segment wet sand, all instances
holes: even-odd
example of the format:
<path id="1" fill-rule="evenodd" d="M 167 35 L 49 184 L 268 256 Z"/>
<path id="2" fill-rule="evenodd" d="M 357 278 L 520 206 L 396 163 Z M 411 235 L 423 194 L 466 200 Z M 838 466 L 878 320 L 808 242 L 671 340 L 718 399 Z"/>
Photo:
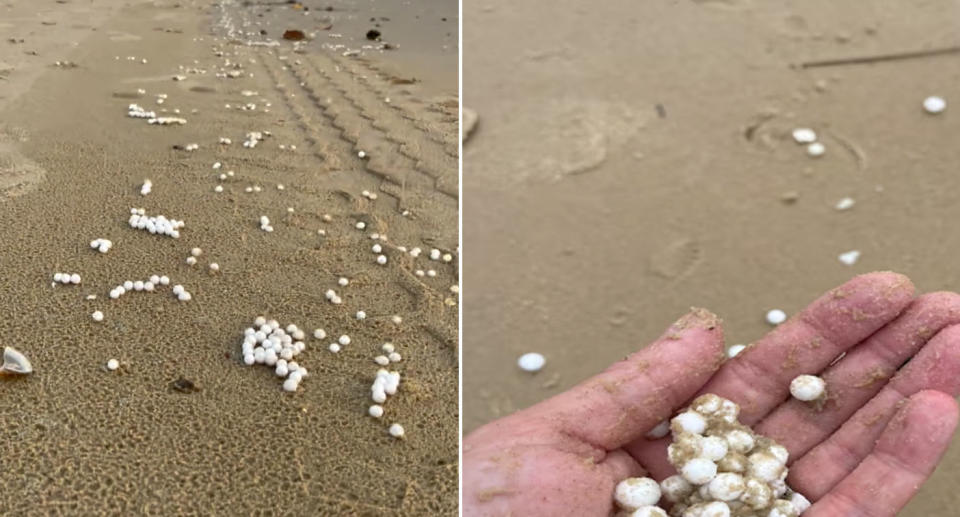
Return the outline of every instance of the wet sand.
<path id="1" fill-rule="evenodd" d="M 373 17 L 373 3 L 330 2 L 331 12 L 309 2 L 310 15 L 282 2 L 245 6 L 240 2 L 67 2 L 14 2 L 0 8 L 0 219 L 3 345 L 16 347 L 33 361 L 34 375 L 0 380 L 5 410 L 0 417 L 0 515 L 453 515 L 457 506 L 458 374 L 456 264 L 427 258 L 433 247 L 457 257 L 458 230 L 456 46 L 445 34 L 456 25 L 456 2 L 433 2 L 452 14 L 449 22 L 411 16 L 387 23 L 398 49 L 380 52 L 347 17 Z M 241 364 L 242 332 L 259 314 L 306 330 L 306 351 L 296 359 L 311 371 L 296 393 L 285 393 L 271 367 Z M 387 367 L 404 378 L 379 421 L 366 415 L 383 342 L 393 342 L 404 359 Z M 186 221 L 179 240 L 137 231 L 126 225 L 132 206 Z M 107 293 L 122 281 L 143 279 L 163 273 L 192 293 L 193 300 L 179 303 L 166 287 L 109 300 Z M 129 103 L 184 119 L 185 125 L 158 126 L 126 116 Z M 283 26 L 311 32 L 332 24 L 306 43 L 269 43 Z M 50 286 L 54 272 L 81 273 L 81 286 Z M 200 391 L 181 394 L 170 385 L 181 376 L 194 382 Z M 241 146 L 247 132 L 271 132 L 253 149 Z M 95 238 L 112 239 L 114 247 L 104 255 L 88 247 Z M 342 333 L 353 341 L 337 355 L 326 349 Z M 380 242 L 389 261 L 379 266 L 370 247 Z M 195 267 L 184 262 L 194 246 L 204 250 Z M 401 441 L 386 431 L 393 421 L 406 427 Z M 258 228 L 261 214 L 272 219 L 272 234 Z M 323 295 L 334 288 L 344 301 L 334 306 Z M 114 373 L 103 368 L 112 357 L 122 364 Z M 153 192 L 141 197 L 140 186 L 149 177 Z M 424 248 L 417 259 L 397 248 Z M 327 339 L 313 339 L 314 328 L 325 328 Z M 417 45 L 445 58 L 431 61 Z M 106 315 L 99 324 L 90 317 L 98 309 Z M 209 262 L 219 263 L 219 274 L 209 273 Z M 195 152 L 174 148 L 199 143 Z"/>
<path id="2" fill-rule="evenodd" d="M 842 3 L 822 1 L 794 4 L 748 0 L 685 0 L 668 4 L 616 1 L 588 7 L 573 1 L 517 3 L 489 0 L 464 3 L 464 105 L 480 116 L 464 150 L 464 266 L 468 272 L 464 317 L 464 431 L 541 400 L 573 385 L 655 338 L 692 305 L 707 307 L 724 318 L 728 344 L 749 343 L 770 329 L 762 317 L 772 307 L 795 313 L 816 296 L 858 273 L 889 268 L 909 275 L 921 290 L 960 290 L 953 225 L 960 213 L 954 197 L 960 150 L 957 146 L 960 58 L 957 54 L 867 65 L 801 69 L 794 66 L 804 61 L 957 46 L 960 5 L 955 1 Z M 902 515 L 949 515 L 960 501 L 951 480 L 960 473 L 960 447 L 954 446 L 933 478 Z M 822 158 L 810 158 L 789 134 L 796 127 L 814 127 L 827 149 Z M 546 355 L 546 367 L 534 376 L 518 370 L 515 359 L 530 350 Z M 931 117 L 920 106 L 929 94 L 947 98 L 947 112 Z M 852 249 L 863 252 L 855 266 L 842 265 L 837 256 Z M 857 201 L 851 210 L 837 211 L 834 204 L 848 195 Z"/>

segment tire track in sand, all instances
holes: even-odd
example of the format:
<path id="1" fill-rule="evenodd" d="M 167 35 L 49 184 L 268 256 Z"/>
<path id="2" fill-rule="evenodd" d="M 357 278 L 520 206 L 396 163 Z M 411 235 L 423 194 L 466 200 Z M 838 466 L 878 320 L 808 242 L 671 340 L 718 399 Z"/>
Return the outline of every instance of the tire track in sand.
<path id="1" fill-rule="evenodd" d="M 410 121 L 411 125 L 423 132 L 432 140 L 443 146 L 448 155 L 456 159 L 458 155 L 458 101 L 450 98 L 451 106 L 444 106 L 442 102 L 436 101 L 430 102 L 414 97 L 407 91 L 399 87 L 394 81 L 399 78 L 385 72 L 372 62 L 363 58 L 346 58 L 333 53 L 329 55 L 338 65 L 347 70 L 356 78 L 358 82 L 376 94 L 385 103 L 394 108 L 402 118 Z M 446 109 L 453 109 L 452 114 Z M 388 97 L 392 100 L 386 103 Z"/>
<path id="2" fill-rule="evenodd" d="M 381 97 L 362 87 L 356 77 L 344 69 L 324 52 L 302 57 L 307 66 L 290 66 L 291 70 L 315 95 L 314 100 L 321 105 L 329 98 L 327 105 L 344 117 L 348 137 L 357 136 L 359 146 L 365 150 L 374 149 L 382 152 L 393 147 L 412 162 L 412 169 L 434 179 L 436 189 L 454 199 L 459 199 L 457 169 L 457 159 L 449 155 L 441 144 L 428 138 L 399 115 Z M 371 161 L 377 157 L 374 151 Z M 376 131 L 363 131 L 368 128 Z M 317 89 L 318 85 L 326 88 Z"/>

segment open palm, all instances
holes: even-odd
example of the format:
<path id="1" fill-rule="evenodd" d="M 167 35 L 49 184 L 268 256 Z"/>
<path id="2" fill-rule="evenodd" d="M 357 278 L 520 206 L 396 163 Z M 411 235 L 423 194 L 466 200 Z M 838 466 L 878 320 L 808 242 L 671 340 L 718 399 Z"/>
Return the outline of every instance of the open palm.
<path id="1" fill-rule="evenodd" d="M 572 389 L 525 410 L 483 426 L 463 440 L 463 507 L 465 516 L 575 516 L 608 515 L 613 512 L 612 495 L 615 484 L 626 477 L 647 476 L 660 480 L 674 473 L 665 453 L 670 439 L 648 440 L 643 435 L 699 394 L 714 393 L 741 405 L 740 421 L 785 446 L 790 453 L 788 484 L 815 504 L 803 515 L 810 517 L 844 515 L 891 516 L 901 509 L 930 475 L 948 445 L 957 424 L 958 410 L 954 398 L 960 390 L 960 294 L 935 292 L 914 298 L 914 287 L 907 277 L 893 273 L 872 273 L 855 278 L 828 293 L 731 360 L 725 360 L 722 329 L 715 315 L 697 308 L 676 322 L 654 343 Z M 789 383 L 796 375 L 818 374 L 826 380 L 830 397 L 818 408 L 789 398 Z"/>

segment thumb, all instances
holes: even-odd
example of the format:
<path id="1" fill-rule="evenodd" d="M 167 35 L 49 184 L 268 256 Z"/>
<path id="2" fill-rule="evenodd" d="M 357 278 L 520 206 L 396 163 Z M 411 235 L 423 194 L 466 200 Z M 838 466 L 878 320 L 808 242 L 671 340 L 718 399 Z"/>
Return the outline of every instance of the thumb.
<path id="1" fill-rule="evenodd" d="M 641 436 L 671 415 L 675 408 L 687 401 L 701 388 L 719 367 L 725 359 L 721 323 L 716 315 L 705 309 L 693 308 L 690 312 L 679 319 L 656 341 L 575 387 L 534 407 L 564 433 L 606 450 L 616 449 Z"/>

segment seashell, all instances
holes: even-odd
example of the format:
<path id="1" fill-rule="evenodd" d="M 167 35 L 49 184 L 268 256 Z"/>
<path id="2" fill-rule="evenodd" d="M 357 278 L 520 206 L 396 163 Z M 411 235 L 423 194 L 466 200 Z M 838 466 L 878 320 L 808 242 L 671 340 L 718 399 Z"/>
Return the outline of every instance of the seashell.
<path id="1" fill-rule="evenodd" d="M 32 366 L 29 360 L 20 352 L 10 347 L 4 347 L 3 363 L 0 367 L 0 373 L 19 374 L 28 374 L 33 372 Z"/>

